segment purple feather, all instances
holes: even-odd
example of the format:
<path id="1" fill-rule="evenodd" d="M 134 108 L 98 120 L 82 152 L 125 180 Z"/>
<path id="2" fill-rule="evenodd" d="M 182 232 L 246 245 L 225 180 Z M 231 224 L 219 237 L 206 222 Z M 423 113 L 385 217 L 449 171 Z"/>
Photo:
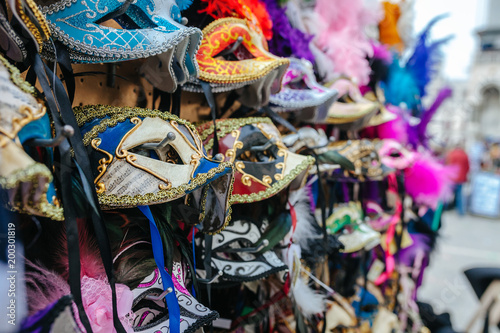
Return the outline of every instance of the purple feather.
<path id="1" fill-rule="evenodd" d="M 430 246 L 431 241 L 430 237 L 424 234 L 419 233 L 409 234 L 412 239 L 413 243 L 411 246 L 404 248 L 399 251 L 397 255 L 397 259 L 398 263 L 408 267 L 412 267 L 418 251 L 423 251 L 425 257 L 428 257 L 431 251 L 431 244 Z"/>
<path id="2" fill-rule="evenodd" d="M 427 143 L 428 139 L 426 133 L 427 127 L 433 117 L 438 109 L 444 101 L 452 95 L 452 89 L 448 87 L 444 87 L 446 88 L 441 89 L 438 95 L 432 105 L 425 111 L 423 113 L 421 117 L 420 123 L 416 126 L 415 130 L 417 135 L 418 140 L 423 146 L 427 147 Z"/>
<path id="3" fill-rule="evenodd" d="M 440 46 L 450 40 L 452 36 L 447 37 L 431 43 L 428 41 L 431 28 L 440 20 L 448 15 L 440 15 L 433 19 L 420 34 L 413 53 L 407 62 L 406 67 L 412 74 L 415 80 L 420 93 L 420 98 L 426 95 L 426 87 L 430 81 L 436 69 L 436 65 L 441 59 Z"/>
<path id="4" fill-rule="evenodd" d="M 274 54 L 279 56 L 286 57 L 294 56 L 298 58 L 302 58 L 310 61 L 314 64 L 314 56 L 310 50 L 309 45 L 313 37 L 312 35 L 307 35 L 301 31 L 292 27 L 286 15 L 286 7 L 280 7 L 276 0 L 263 0 L 271 18 L 273 23 L 273 38 L 268 42 L 270 51 Z"/>

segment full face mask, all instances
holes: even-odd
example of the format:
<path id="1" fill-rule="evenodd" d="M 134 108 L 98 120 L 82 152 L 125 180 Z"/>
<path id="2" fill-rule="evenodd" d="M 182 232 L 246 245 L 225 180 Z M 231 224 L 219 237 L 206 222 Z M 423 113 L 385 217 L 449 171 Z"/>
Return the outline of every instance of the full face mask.
<path id="1" fill-rule="evenodd" d="M 155 87 L 168 92 L 173 91 L 191 76 L 197 77 L 197 66 L 194 58 L 201 38 L 201 31 L 196 28 L 182 26 L 179 6 L 172 0 L 94 1 L 59 0 L 47 5 L 47 1 L 37 0 L 48 21 L 53 38 L 59 41 L 68 48 L 72 62 L 81 63 L 103 63 L 145 58 L 150 58 L 143 68 L 143 74 Z M 51 43 L 44 43 L 42 55 L 51 60 L 54 60 L 54 51 Z"/>
<path id="2" fill-rule="evenodd" d="M 196 57 L 200 70 L 199 79 L 209 83 L 214 93 L 235 90 L 240 96 L 239 101 L 244 105 L 251 107 L 259 107 L 268 103 L 270 94 L 280 91 L 282 78 L 289 63 L 288 59 L 281 58 L 269 53 L 264 45 L 264 37 L 253 29 L 246 20 L 234 18 L 223 18 L 213 22 L 203 29 L 203 39 Z M 203 92 L 197 81 L 186 85 L 186 89 L 195 92 Z"/>
<path id="3" fill-rule="evenodd" d="M 41 101 L 34 97 L 35 89 L 21 78 L 19 71 L 0 56 L 0 87 L 2 94 L 0 101 L 0 185 L 7 191 L 9 206 L 14 210 L 24 213 L 47 217 L 56 220 L 63 220 L 62 208 L 56 205 L 56 194 L 52 183 L 53 177 L 48 167 L 44 164 L 37 162 L 43 160 L 38 158 L 40 154 L 45 155 L 47 162 L 51 164 L 51 151 L 41 147 L 40 150 L 26 151 L 19 143 L 23 144 L 30 139 L 49 139 L 51 135 L 49 121 L 46 110 Z"/>
<path id="4" fill-rule="evenodd" d="M 232 203 L 249 203 L 264 200 L 274 195 L 289 185 L 291 190 L 301 187 L 309 167 L 315 162 L 313 157 L 300 155 L 290 152 L 282 142 L 280 133 L 269 118 L 244 118 L 240 119 L 221 119 L 217 121 L 217 134 L 219 145 L 219 153 L 223 154 L 227 162 L 235 163 L 235 181 L 232 196 Z M 214 130 L 213 123 L 206 123 L 197 127 L 206 149 L 209 153 L 213 150 Z"/>
<path id="5" fill-rule="evenodd" d="M 290 64 L 284 77 L 282 84 L 282 88 L 279 93 L 271 95 L 270 100 L 271 109 L 278 112 L 289 111 L 293 111 L 298 112 L 297 119 L 312 122 L 324 122 L 329 108 L 336 98 L 337 94 L 336 90 L 327 88 L 321 85 L 317 82 L 313 72 L 312 65 L 309 61 L 290 58 Z"/>
<path id="6" fill-rule="evenodd" d="M 134 295 L 134 300 L 132 308 L 135 315 L 133 326 L 135 332 L 158 333 L 166 333 L 170 332 L 170 325 L 167 307 L 165 303 L 165 299 L 158 296 L 163 293 L 164 289 L 158 268 L 156 268 L 153 272 L 142 281 L 132 292 Z M 208 324 L 219 317 L 218 313 L 209 309 L 197 301 L 189 292 L 186 288 L 184 283 L 186 270 L 180 262 L 174 262 L 173 267 L 173 278 L 176 296 L 181 310 L 180 325 L 180 331 L 184 333 L 191 333 Z"/>
<path id="7" fill-rule="evenodd" d="M 168 113 L 138 108 L 123 108 L 104 106 L 75 107 L 75 112 L 83 137 L 83 143 L 87 147 L 95 177 L 94 181 L 99 201 L 103 209 L 114 209 L 156 204 L 175 200 L 190 194 L 186 199 L 188 205 L 193 206 L 200 211 L 200 230 L 210 233 L 219 232 L 230 220 L 230 196 L 233 179 L 231 163 L 212 160 L 207 157 L 201 140 L 194 127 L 188 122 Z M 184 221 L 187 223 L 198 224 L 198 221 Z"/>

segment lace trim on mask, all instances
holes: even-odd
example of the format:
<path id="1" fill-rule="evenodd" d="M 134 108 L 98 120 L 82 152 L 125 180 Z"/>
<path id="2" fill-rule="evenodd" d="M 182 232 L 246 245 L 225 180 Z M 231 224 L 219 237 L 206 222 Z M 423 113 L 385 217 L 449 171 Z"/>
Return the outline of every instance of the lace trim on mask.
<path id="1" fill-rule="evenodd" d="M 285 187 L 290 183 L 305 170 L 316 161 L 313 156 L 307 156 L 307 158 L 298 165 L 287 175 L 282 179 L 273 184 L 272 186 L 263 191 L 257 193 L 245 194 L 232 194 L 232 204 L 241 203 L 250 203 L 260 201 L 270 197 L 281 191 Z"/>

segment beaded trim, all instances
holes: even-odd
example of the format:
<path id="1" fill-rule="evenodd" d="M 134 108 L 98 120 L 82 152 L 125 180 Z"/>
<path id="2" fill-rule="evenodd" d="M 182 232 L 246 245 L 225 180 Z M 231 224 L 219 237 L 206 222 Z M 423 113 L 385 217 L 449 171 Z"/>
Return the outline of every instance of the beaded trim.
<path id="1" fill-rule="evenodd" d="M 156 43 L 152 44 L 151 48 L 147 50 L 123 50 L 112 48 L 101 48 L 83 43 L 70 36 L 50 21 L 49 24 L 53 37 L 61 41 L 75 52 L 70 52 L 72 60 L 78 62 L 107 62 L 130 59 L 146 58 L 158 55 L 176 46 L 185 39 L 194 34 L 201 34 L 201 30 L 194 27 L 189 27 L 170 33 L 175 35 L 170 39 L 162 43 Z M 43 46 L 44 51 L 42 55 L 49 60 L 54 60 L 54 52 L 51 43 L 45 42 Z M 155 31 L 159 34 L 165 34 L 165 32 Z M 46 8 L 42 8 L 43 12 L 46 13 Z"/>
<path id="2" fill-rule="evenodd" d="M 298 165 L 287 175 L 282 179 L 275 183 L 264 191 L 261 191 L 257 193 L 245 194 L 236 194 L 232 195 L 232 203 L 236 204 L 239 203 L 250 203 L 263 200 L 272 196 L 279 192 L 296 178 L 301 173 L 314 163 L 315 161 L 314 157 L 310 156 L 306 156 L 308 157 Z"/>
<path id="3" fill-rule="evenodd" d="M 195 127 L 189 122 L 174 115 L 167 112 L 142 108 L 130 107 L 117 107 L 102 105 L 86 105 L 88 106 L 77 107 L 73 108 L 77 122 L 80 127 L 89 121 L 98 118 L 103 118 L 107 116 L 112 118 L 102 120 L 101 123 L 95 126 L 83 136 L 83 142 L 86 146 L 90 145 L 91 141 L 100 133 L 104 132 L 107 128 L 116 126 L 119 122 L 123 122 L 128 119 L 134 117 L 157 117 L 167 121 L 173 120 L 190 128 L 195 136 L 198 133 Z"/>
<path id="4" fill-rule="evenodd" d="M 222 162 L 219 166 L 206 173 L 200 174 L 193 179 L 190 184 L 184 184 L 177 187 L 166 190 L 160 190 L 156 193 L 148 193 L 144 195 L 137 195 L 133 196 L 127 195 L 120 196 L 114 195 L 98 194 L 99 203 L 100 203 L 103 209 L 109 209 L 133 207 L 141 205 L 152 205 L 150 204 L 173 200 L 181 197 L 197 188 L 206 184 L 217 175 L 223 172 L 227 168 L 232 168 L 232 163 L 228 162 Z"/>
<path id="5" fill-rule="evenodd" d="M 36 162 L 25 168 L 17 171 L 7 177 L 0 177 L 0 186 L 7 190 L 16 188 L 22 183 L 38 183 L 38 177 L 45 177 L 49 180 L 48 183 L 52 182 L 53 178 L 49 170 L 45 165 Z M 60 221 L 64 221 L 63 209 L 53 205 L 48 202 L 44 190 L 44 196 L 43 194 L 38 205 L 31 205 L 31 209 L 37 211 L 42 216 L 48 217 L 54 220 Z M 14 207 L 11 207 L 12 210 L 22 213 L 31 214 L 34 213 L 24 208 L 22 204 L 19 204 Z"/>
<path id="6" fill-rule="evenodd" d="M 248 118 L 226 119 L 222 119 L 217 121 L 217 138 L 221 139 L 225 136 L 233 131 L 238 129 L 246 125 L 262 123 L 274 124 L 270 118 L 260 117 L 250 117 Z M 208 127 L 202 130 L 200 134 L 202 141 L 206 140 L 209 136 L 213 134 L 214 130 L 213 126 L 213 122 L 210 122 Z M 210 138 L 206 144 L 204 144 L 205 148 L 207 152 L 213 147 L 213 138 Z M 197 128 L 204 127 L 206 123 L 202 124 Z"/>
<path id="7" fill-rule="evenodd" d="M 0 20 L 1 24 L 3 27 L 7 32 L 10 38 L 15 41 L 15 43 L 20 50 L 22 54 L 24 60 L 27 56 L 27 52 L 24 43 L 18 35 L 12 28 L 9 21 L 2 15 L 0 15 Z"/>
<path id="8" fill-rule="evenodd" d="M 10 78 L 13 83 L 22 90 L 27 93 L 33 95 L 35 94 L 35 88 L 32 86 L 21 77 L 21 74 L 18 68 L 14 66 L 6 59 L 1 55 L 0 56 L 0 62 L 7 68 L 10 73 Z"/>

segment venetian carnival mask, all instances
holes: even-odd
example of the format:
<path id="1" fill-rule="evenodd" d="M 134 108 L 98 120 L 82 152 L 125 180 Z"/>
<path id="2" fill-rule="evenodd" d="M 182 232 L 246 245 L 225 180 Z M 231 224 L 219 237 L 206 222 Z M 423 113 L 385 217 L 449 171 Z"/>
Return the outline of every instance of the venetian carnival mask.
<path id="1" fill-rule="evenodd" d="M 216 161 L 208 158 L 195 128 L 188 122 L 168 113 L 138 108 L 123 108 L 104 106 L 75 107 L 75 112 L 83 137 L 83 142 L 88 150 L 95 177 L 94 181 L 99 201 L 103 209 L 125 208 L 167 202 L 189 195 L 185 201 L 200 210 L 201 231 L 210 233 L 217 232 L 226 225 L 229 220 L 231 187 L 233 179 L 231 163 Z M 198 221 L 185 221 L 196 225 Z"/>
<path id="2" fill-rule="evenodd" d="M 270 96 L 270 103 L 271 109 L 278 112 L 287 111 L 300 111 L 297 117 L 301 120 L 313 122 L 324 122 L 329 108 L 336 98 L 337 94 L 337 90 L 327 88 L 319 84 L 316 80 L 311 63 L 304 59 L 300 60 L 298 59 L 290 58 L 290 64 L 283 79 L 281 91 L 276 94 Z"/>
<path id="3" fill-rule="evenodd" d="M 387 172 L 386 168 L 381 162 L 376 147 L 378 140 L 373 140 L 363 139 L 361 140 L 335 141 L 322 148 L 316 149 L 316 153 L 318 154 L 318 159 L 320 163 L 329 164 L 339 164 L 346 172 L 362 179 L 367 178 L 373 180 L 377 180 L 384 176 L 384 173 Z"/>
<path id="4" fill-rule="evenodd" d="M 217 121 L 217 133 L 220 153 L 224 155 L 226 161 L 234 163 L 235 171 L 235 180 L 232 195 L 232 203 L 249 203 L 264 200 L 274 195 L 289 185 L 292 190 L 300 187 L 310 166 L 315 162 L 313 157 L 300 155 L 290 152 L 282 142 L 280 133 L 269 118 L 244 118 L 240 119 L 221 119 Z M 199 126 L 198 129 L 207 151 L 211 153 L 213 148 L 214 130 L 213 123 L 209 122 Z"/>
<path id="5" fill-rule="evenodd" d="M 292 224 L 289 214 L 283 213 L 271 222 L 264 219 L 254 220 L 247 217 L 237 217 L 221 233 L 214 235 L 212 240 L 211 263 L 214 283 L 246 282 L 258 280 L 275 273 L 289 269 L 277 256 L 272 250 L 291 228 Z M 198 238 L 199 245 L 203 245 L 204 251 L 200 248 L 196 253 L 206 253 L 206 244 Z M 206 272 L 204 267 L 198 267 L 196 272 L 205 278 Z M 201 257 L 196 262 L 203 263 Z"/>
<path id="6" fill-rule="evenodd" d="M 409 150 L 399 143 L 398 141 L 390 139 L 385 139 L 380 141 L 377 145 L 378 153 L 383 164 L 389 167 L 394 169 L 401 170 L 408 168 L 412 165 L 416 158 L 415 153 Z"/>
<path id="7" fill-rule="evenodd" d="M 160 296 L 164 291 L 164 289 L 159 271 L 157 267 L 153 272 L 142 281 L 132 292 L 134 296 L 134 300 L 132 308 L 135 315 L 133 326 L 135 332 L 156 333 L 166 333 L 170 332 L 170 328 L 169 317 L 165 298 Z M 175 288 L 176 297 L 178 301 L 181 312 L 180 321 L 180 331 L 185 333 L 194 332 L 200 328 L 210 323 L 219 317 L 218 313 L 209 309 L 197 301 L 186 288 L 184 283 L 186 270 L 180 262 L 174 262 L 172 275 Z"/>
<path id="8" fill-rule="evenodd" d="M 69 48 L 71 60 L 77 63 L 98 63 L 113 62 L 143 58 L 149 58 L 150 63 L 142 67 L 143 74 L 153 85 L 162 90 L 170 92 L 175 90 L 178 83 L 182 84 L 191 76 L 197 77 L 197 66 L 194 58 L 201 36 L 200 30 L 196 28 L 183 26 L 179 8 L 174 0 L 93 1 L 89 0 L 75 1 L 60 0 L 49 4 L 44 0 L 37 0 L 48 21 L 52 36 Z M 54 60 L 54 51 L 51 43 L 44 43 L 42 55 L 49 59 Z"/>
<path id="9" fill-rule="evenodd" d="M 236 18 L 225 18 L 216 20 L 203 29 L 203 39 L 196 57 L 200 70 L 199 79 L 210 83 L 213 92 L 219 92 L 236 90 L 239 94 L 241 103 L 250 107 L 259 107 L 268 103 L 271 93 L 276 93 L 280 90 L 282 78 L 289 63 L 288 59 L 278 57 L 268 52 L 264 45 L 264 37 L 253 29 L 248 21 Z M 187 90 L 198 92 L 202 92 L 198 82 L 192 82 L 186 85 Z"/>
<path id="10" fill-rule="evenodd" d="M 45 108 L 39 100 L 33 96 L 35 89 L 21 78 L 19 71 L 0 55 L 0 88 L 2 92 L 2 98 L 0 102 L 0 184 L 6 191 L 9 198 L 6 200 L 11 208 L 20 212 L 42 216 L 57 220 L 63 220 L 62 208 L 55 204 L 56 200 L 54 188 L 52 182 L 53 177 L 48 167 L 44 164 L 38 162 L 38 154 L 45 154 L 50 165 L 51 161 L 51 152 L 41 148 L 30 156 L 19 143 L 23 144 L 29 140 L 38 138 L 49 139 L 51 135 L 49 121 Z"/>

